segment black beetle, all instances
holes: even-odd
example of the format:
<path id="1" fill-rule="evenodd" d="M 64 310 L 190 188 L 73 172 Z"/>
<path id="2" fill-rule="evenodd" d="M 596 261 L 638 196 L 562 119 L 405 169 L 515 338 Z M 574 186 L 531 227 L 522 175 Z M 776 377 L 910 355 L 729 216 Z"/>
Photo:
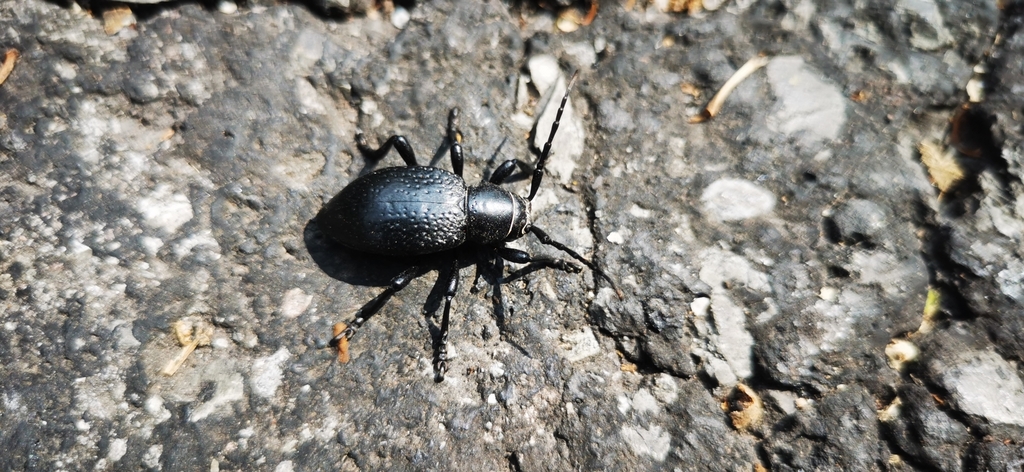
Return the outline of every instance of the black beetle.
<path id="1" fill-rule="evenodd" d="M 559 249 L 587 266 L 611 284 L 610 280 L 595 264 L 553 239 L 531 223 L 531 202 L 539 188 L 554 137 L 576 77 L 575 73 L 570 80 L 533 174 L 529 196 L 525 199 L 498 186 L 522 163 L 514 159 L 504 162 L 487 181 L 470 187 L 462 177 L 463 158 L 458 129 L 458 108 L 450 110 L 447 132 L 453 172 L 434 167 L 418 165 L 412 148 L 403 136 L 393 135 L 376 151 L 368 147 L 362 134 L 356 135 L 357 147 L 368 159 L 381 159 L 394 147 L 408 166 L 381 169 L 357 178 L 330 200 L 317 217 L 317 223 L 323 232 L 346 247 L 360 252 L 390 256 L 413 256 L 451 252 L 451 269 L 444 296 L 444 309 L 440 329 L 440 339 L 435 366 L 438 381 L 443 380 L 447 367 L 447 343 L 451 302 L 457 290 L 459 272 L 457 249 L 470 244 L 491 248 L 496 257 L 515 263 L 529 263 L 538 268 L 546 267 L 577 273 L 582 268 L 568 261 L 545 257 L 534 257 L 523 251 L 507 247 L 503 244 L 532 233 L 544 244 Z M 330 341 L 333 346 L 348 340 L 366 320 L 380 310 L 389 298 L 415 278 L 419 267 L 413 266 L 392 279 L 387 289 L 360 309 L 349 324 Z"/>

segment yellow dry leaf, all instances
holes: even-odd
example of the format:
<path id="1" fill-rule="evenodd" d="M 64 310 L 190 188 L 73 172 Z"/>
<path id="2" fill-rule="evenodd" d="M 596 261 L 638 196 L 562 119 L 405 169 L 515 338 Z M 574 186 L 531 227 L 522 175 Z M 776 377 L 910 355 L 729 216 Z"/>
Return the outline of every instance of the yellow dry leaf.
<path id="1" fill-rule="evenodd" d="M 964 171 L 956 160 L 954 153 L 946 149 L 939 143 L 933 140 L 927 140 L 921 142 L 918 146 L 922 162 L 927 168 L 933 183 L 941 192 L 945 193 L 952 189 L 965 175 Z"/>

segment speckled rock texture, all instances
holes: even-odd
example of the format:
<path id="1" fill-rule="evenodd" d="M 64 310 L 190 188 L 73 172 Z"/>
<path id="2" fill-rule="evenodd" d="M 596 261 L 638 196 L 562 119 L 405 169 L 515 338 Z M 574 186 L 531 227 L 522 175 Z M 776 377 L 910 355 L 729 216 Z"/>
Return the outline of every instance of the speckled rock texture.
<path id="1" fill-rule="evenodd" d="M 472 0 L 404 3 L 354 1 L 107 3 L 0 0 L 0 49 L 20 52 L 0 97 L 0 470 L 944 470 L 1014 470 L 1024 464 L 1024 57 L 1024 4 L 1014 0 L 705 1 L 702 12 L 672 12 L 674 2 L 601 2 L 592 23 L 564 33 L 566 13 L 523 2 Z M 344 250 L 323 234 L 315 216 L 334 195 L 359 175 L 403 162 L 395 153 L 371 163 L 356 150 L 355 134 L 363 131 L 372 144 L 397 133 L 407 136 L 421 161 L 450 170 L 445 132 L 449 108 L 460 106 L 466 182 L 475 185 L 510 158 L 526 162 L 505 187 L 523 195 L 557 103 L 573 70 L 580 70 L 543 185 L 533 204 L 533 223 L 604 268 L 623 296 L 590 270 L 578 274 L 497 266 L 485 257 L 463 258 L 453 310 L 448 379 L 437 384 L 433 367 L 448 266 L 443 256 L 418 260 L 418 276 L 352 337 L 346 364 L 329 345 L 334 323 L 346 321 L 412 263 Z M 748 60 L 763 55 L 765 65 L 740 83 L 713 120 L 691 123 L 717 90 Z M 528 235 L 509 246 L 542 256 L 566 257 Z M 582 19 L 591 3 L 545 2 L 578 11 Z"/>

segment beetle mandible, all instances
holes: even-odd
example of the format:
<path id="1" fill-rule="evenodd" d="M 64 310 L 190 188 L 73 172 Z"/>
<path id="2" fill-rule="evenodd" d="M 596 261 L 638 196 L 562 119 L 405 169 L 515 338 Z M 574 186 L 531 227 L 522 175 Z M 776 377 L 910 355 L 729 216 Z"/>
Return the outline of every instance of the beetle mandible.
<path id="1" fill-rule="evenodd" d="M 590 268 L 614 287 L 614 283 L 594 264 L 531 223 L 531 203 L 541 184 L 554 137 L 577 75 L 575 72 L 568 84 L 546 142 L 532 174 L 530 193 L 526 199 L 499 186 L 510 176 L 521 162 L 515 159 L 507 160 L 495 170 L 490 179 L 475 186 L 468 186 L 462 176 L 463 157 L 458 128 L 459 109 L 453 108 L 449 114 L 447 135 L 453 172 L 418 164 L 413 149 L 403 135 L 393 135 L 376 150 L 369 148 L 362 133 L 356 135 L 357 146 L 362 154 L 372 160 L 381 159 L 394 147 L 406 163 L 405 167 L 383 168 L 357 178 L 330 200 L 317 217 L 318 224 L 323 232 L 344 246 L 360 252 L 390 256 L 413 256 L 451 252 L 451 271 L 445 287 L 443 312 L 440 329 L 440 340 L 434 365 L 437 381 L 442 381 L 447 370 L 447 345 L 451 304 L 458 286 L 459 270 L 457 248 L 471 244 L 492 249 L 497 258 L 512 262 L 578 273 L 582 268 L 571 262 L 556 258 L 532 256 L 524 251 L 504 246 L 506 242 L 518 239 L 529 233 L 534 234 L 542 244 L 554 247 Z M 403 288 L 415 277 L 419 267 L 414 265 L 393 278 L 386 289 L 356 312 L 351 322 L 331 340 L 331 346 L 350 339 L 368 318 L 377 313 L 392 295 Z"/>

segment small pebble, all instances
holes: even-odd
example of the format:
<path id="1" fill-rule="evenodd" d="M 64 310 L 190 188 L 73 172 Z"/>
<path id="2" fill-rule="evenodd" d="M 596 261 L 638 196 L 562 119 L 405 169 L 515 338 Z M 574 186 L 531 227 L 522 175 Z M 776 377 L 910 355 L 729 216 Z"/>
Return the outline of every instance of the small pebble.
<path id="1" fill-rule="evenodd" d="M 391 22 L 393 26 L 399 29 L 403 29 L 410 22 L 411 16 L 408 10 L 401 6 L 396 6 L 391 16 Z"/>
<path id="2" fill-rule="evenodd" d="M 223 0 L 218 3 L 217 8 L 220 13 L 231 15 L 238 11 L 238 7 L 236 3 L 232 1 L 228 0 Z"/>

